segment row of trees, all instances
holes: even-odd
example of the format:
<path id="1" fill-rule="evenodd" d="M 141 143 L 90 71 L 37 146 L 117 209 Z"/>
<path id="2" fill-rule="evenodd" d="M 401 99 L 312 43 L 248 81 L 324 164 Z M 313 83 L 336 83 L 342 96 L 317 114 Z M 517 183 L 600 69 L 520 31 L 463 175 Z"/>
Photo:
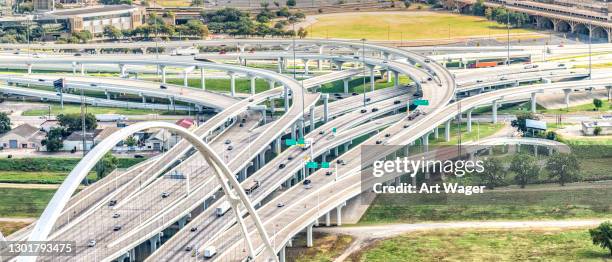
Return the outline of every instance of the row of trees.
<path id="1" fill-rule="evenodd" d="M 210 31 L 214 33 L 227 34 L 234 36 L 238 35 L 251 36 L 260 36 L 264 37 L 268 35 L 275 36 L 289 36 L 298 35 L 298 32 L 291 30 L 285 30 L 282 28 L 291 23 L 295 23 L 306 16 L 302 13 L 291 13 L 288 9 L 284 8 L 275 13 L 266 8 L 258 14 L 255 21 L 252 20 L 248 13 L 232 8 L 226 8 L 224 9 L 202 13 L 203 20 L 207 24 Z M 277 22 L 272 28 L 267 24 L 271 19 L 279 16 L 288 19 Z M 306 37 L 305 30 L 301 36 Z"/>
<path id="2" fill-rule="evenodd" d="M 510 25 L 514 27 L 522 27 L 529 23 L 530 19 L 529 15 L 522 13 L 510 11 L 503 7 L 489 8 L 484 5 L 484 0 L 479 0 L 472 6 L 471 11 L 473 15 L 482 16 L 486 17 L 488 20 L 495 21 L 501 24 L 507 24 L 509 19 Z"/>
<path id="3" fill-rule="evenodd" d="M 514 181 L 523 188 L 528 184 L 533 183 L 538 181 L 542 173 L 542 169 L 539 164 L 537 158 L 526 153 L 519 153 L 512 157 L 510 165 L 506 168 L 500 159 L 496 158 L 489 158 L 485 160 L 483 164 L 484 168 L 484 172 L 479 175 L 480 182 L 488 187 L 492 189 L 499 186 L 506 185 L 507 181 L 506 175 L 510 172 L 515 173 Z M 562 186 L 568 183 L 580 180 L 580 165 L 578 160 L 575 155 L 564 153 L 553 153 L 546 161 L 545 166 L 545 170 L 547 170 L 548 178 L 556 181 Z"/>

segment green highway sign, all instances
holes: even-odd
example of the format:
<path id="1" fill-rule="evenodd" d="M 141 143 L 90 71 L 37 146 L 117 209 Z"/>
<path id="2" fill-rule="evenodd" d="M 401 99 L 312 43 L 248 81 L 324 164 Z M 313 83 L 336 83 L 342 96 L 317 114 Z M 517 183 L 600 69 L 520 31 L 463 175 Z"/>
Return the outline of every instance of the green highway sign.
<path id="1" fill-rule="evenodd" d="M 307 168 L 318 168 L 318 163 L 316 162 L 307 162 L 306 165 Z"/>
<path id="2" fill-rule="evenodd" d="M 321 168 L 330 168 L 330 162 L 322 162 L 321 164 Z"/>
<path id="3" fill-rule="evenodd" d="M 413 103 L 414 105 L 427 106 L 429 105 L 429 101 L 427 100 L 421 99 L 417 99 L 419 100 L 414 100 Z"/>
<path id="4" fill-rule="evenodd" d="M 337 132 L 337 130 L 334 126 L 334 128 L 332 128 L 332 132 L 335 133 Z"/>
<path id="5" fill-rule="evenodd" d="M 293 139 L 287 139 L 286 138 L 285 143 L 288 146 L 292 146 L 297 144 L 297 141 Z"/>
<path id="6" fill-rule="evenodd" d="M 304 145 L 305 143 L 305 142 L 304 138 L 301 138 L 297 140 L 297 143 L 301 145 Z"/>

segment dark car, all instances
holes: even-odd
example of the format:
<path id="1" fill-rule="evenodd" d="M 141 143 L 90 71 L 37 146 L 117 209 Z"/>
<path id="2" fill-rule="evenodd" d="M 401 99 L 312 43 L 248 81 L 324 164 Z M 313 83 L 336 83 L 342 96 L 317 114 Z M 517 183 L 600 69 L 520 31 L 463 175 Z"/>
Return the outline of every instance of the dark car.
<path id="1" fill-rule="evenodd" d="M 326 171 L 325 175 L 327 176 L 331 176 L 333 173 L 330 171 Z"/>
<path id="2" fill-rule="evenodd" d="M 303 182 L 304 185 L 309 185 L 311 182 L 311 180 L 309 179 L 305 179 Z"/>
<path id="3" fill-rule="evenodd" d="M 186 252 L 192 251 L 192 247 L 191 246 L 187 246 L 185 249 Z"/>
<path id="4" fill-rule="evenodd" d="M 361 109 L 360 111 L 361 113 L 365 113 L 368 111 L 365 109 Z"/>
<path id="5" fill-rule="evenodd" d="M 390 137 L 391 135 L 392 134 L 389 133 L 385 134 L 385 137 Z"/>
<path id="6" fill-rule="evenodd" d="M 82 54 L 80 53 L 75 53 L 74 56 L 82 56 Z"/>
<path id="7" fill-rule="evenodd" d="M 279 166 L 279 169 L 282 169 L 286 167 L 286 165 L 281 163 Z"/>
<path id="8" fill-rule="evenodd" d="M 402 102 L 400 100 L 396 100 L 395 99 L 394 104 L 399 104 Z"/>
<path id="9" fill-rule="evenodd" d="M 164 85 L 160 85 L 160 89 L 167 89 L 167 86 Z"/>
<path id="10" fill-rule="evenodd" d="M 135 157 L 133 158 L 144 158 L 144 156 L 139 154 L 137 154 L 133 156 Z"/>
<path id="11" fill-rule="evenodd" d="M 117 202 L 117 200 L 110 200 L 109 202 L 109 206 L 115 206 Z"/>
<path id="12" fill-rule="evenodd" d="M 189 230 L 192 232 L 194 232 L 198 230 L 198 228 L 197 227 L 193 227 Z"/>
<path id="13" fill-rule="evenodd" d="M 372 108 L 371 112 L 377 112 L 378 110 L 378 108 Z"/>
<path id="14" fill-rule="evenodd" d="M 382 144 L 382 141 L 381 140 L 377 140 L 376 143 L 377 144 Z"/>
<path id="15" fill-rule="evenodd" d="M 352 95 L 354 96 L 358 95 L 358 93 L 353 92 Z"/>
<path id="16" fill-rule="evenodd" d="M 113 227 L 113 231 L 117 231 L 121 230 L 122 227 L 120 225 L 116 225 Z"/>

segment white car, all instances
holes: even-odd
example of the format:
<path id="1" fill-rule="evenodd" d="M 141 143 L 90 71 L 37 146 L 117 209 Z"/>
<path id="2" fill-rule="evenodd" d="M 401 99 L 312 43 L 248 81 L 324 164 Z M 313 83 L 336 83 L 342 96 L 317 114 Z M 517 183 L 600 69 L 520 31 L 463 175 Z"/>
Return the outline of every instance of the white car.
<path id="1" fill-rule="evenodd" d="M 96 241 L 92 239 L 92 241 L 91 239 L 88 243 L 88 247 L 94 247 L 96 245 Z"/>

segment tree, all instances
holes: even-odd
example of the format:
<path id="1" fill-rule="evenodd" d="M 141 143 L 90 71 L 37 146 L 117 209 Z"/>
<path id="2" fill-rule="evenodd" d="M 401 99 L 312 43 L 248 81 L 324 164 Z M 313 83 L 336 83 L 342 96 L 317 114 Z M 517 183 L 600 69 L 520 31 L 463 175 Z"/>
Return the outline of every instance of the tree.
<path id="1" fill-rule="evenodd" d="M 113 155 L 110 152 L 105 154 L 103 158 L 98 161 L 95 166 L 95 170 L 98 180 L 101 179 L 111 172 L 115 169 L 116 169 L 118 163 L 118 159 Z"/>
<path id="2" fill-rule="evenodd" d="M 296 0 L 287 0 L 286 3 L 287 6 L 292 7 L 296 6 Z"/>
<path id="3" fill-rule="evenodd" d="M 480 16 L 484 16 L 486 8 L 484 4 L 484 0 L 478 0 L 472 7 L 472 14 L 475 15 Z"/>
<path id="4" fill-rule="evenodd" d="M 594 100 L 593 98 L 593 104 L 595 107 L 598 112 L 600 108 L 603 107 L 603 101 L 599 99 L 595 98 Z"/>
<path id="5" fill-rule="evenodd" d="M 510 168 L 509 170 L 515 173 L 516 175 L 514 179 L 521 187 L 521 188 L 525 188 L 526 184 L 528 184 L 534 181 L 538 178 L 540 170 L 539 166 L 537 164 L 535 157 L 524 153 L 514 155 L 511 161 Z"/>
<path id="6" fill-rule="evenodd" d="M 537 120 L 539 119 L 536 115 L 530 112 L 526 113 L 520 113 L 516 115 L 517 119 L 512 121 L 511 124 L 511 126 L 516 127 L 519 131 L 526 132 L 526 119 Z"/>
<path id="7" fill-rule="evenodd" d="M 122 37 L 122 31 L 114 26 L 110 25 L 105 25 L 103 31 L 103 35 L 109 38 L 114 39 L 118 39 Z"/>
<path id="8" fill-rule="evenodd" d="M 308 32 L 301 27 L 300 27 L 297 33 L 298 37 L 301 39 L 306 37 L 308 33 Z"/>
<path id="9" fill-rule="evenodd" d="M 82 129 L 82 122 L 80 114 L 76 113 L 74 114 L 61 114 L 57 116 L 58 123 L 63 127 L 64 127 L 70 132 L 76 131 Z M 94 130 L 97 126 L 97 122 L 95 116 L 88 112 L 85 116 L 85 124 L 86 130 Z"/>
<path id="10" fill-rule="evenodd" d="M 204 0 L 192 0 L 190 5 L 193 6 L 203 6 L 204 4 Z"/>
<path id="11" fill-rule="evenodd" d="M 607 248 L 610 252 L 611 257 L 612 255 L 612 222 L 608 221 L 606 221 L 599 225 L 597 228 L 593 229 L 589 229 L 589 233 L 592 239 L 593 244 L 596 245 L 600 246 L 602 248 Z"/>
<path id="12" fill-rule="evenodd" d="M 125 144 L 129 147 L 133 147 L 137 145 L 138 140 L 133 136 L 128 136 L 125 140 Z"/>
<path id="13" fill-rule="evenodd" d="M 599 126 L 598 126 L 594 128 L 593 133 L 595 136 L 599 136 L 601 134 L 602 130 L 603 129 Z"/>
<path id="14" fill-rule="evenodd" d="M 0 134 L 3 134 L 11 130 L 11 121 L 7 114 L 4 112 L 0 112 Z"/>
<path id="15" fill-rule="evenodd" d="M 501 161 L 497 158 L 488 158 L 483 162 L 483 167 L 484 171 L 480 174 L 480 178 L 484 185 L 491 189 L 493 189 L 498 186 L 503 185 L 506 171 L 505 171 Z"/>
<path id="16" fill-rule="evenodd" d="M 55 127 L 50 129 L 45 138 L 41 142 L 42 145 L 46 146 L 47 151 L 51 152 L 55 152 L 60 150 L 63 146 L 63 141 L 62 141 L 65 130 L 62 128 Z"/>
<path id="17" fill-rule="evenodd" d="M 546 163 L 546 169 L 548 170 L 550 178 L 556 178 L 562 187 L 566 183 L 575 181 L 579 179 L 580 172 L 580 165 L 578 159 L 573 154 L 563 153 L 555 153 L 549 157 Z"/>

